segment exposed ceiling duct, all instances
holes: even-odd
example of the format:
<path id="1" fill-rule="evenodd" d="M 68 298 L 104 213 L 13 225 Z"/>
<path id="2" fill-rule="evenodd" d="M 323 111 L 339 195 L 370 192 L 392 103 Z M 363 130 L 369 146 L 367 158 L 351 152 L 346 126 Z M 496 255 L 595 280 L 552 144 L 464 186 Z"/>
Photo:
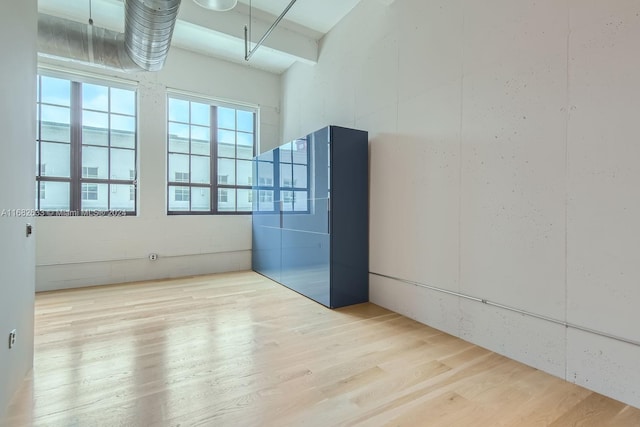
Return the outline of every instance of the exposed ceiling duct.
<path id="1" fill-rule="evenodd" d="M 40 13 L 38 23 L 38 50 L 41 54 L 127 71 L 159 71 L 163 66 L 167 56 L 181 0 L 125 0 L 125 27 L 124 34 L 102 28 Z"/>

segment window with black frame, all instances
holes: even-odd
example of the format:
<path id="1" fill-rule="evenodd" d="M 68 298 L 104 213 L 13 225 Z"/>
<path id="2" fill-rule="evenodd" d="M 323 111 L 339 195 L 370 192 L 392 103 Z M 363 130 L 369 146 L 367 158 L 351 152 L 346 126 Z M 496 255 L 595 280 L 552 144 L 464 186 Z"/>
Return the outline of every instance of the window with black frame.
<path id="1" fill-rule="evenodd" d="M 309 212 L 309 152 L 306 139 L 298 139 L 280 147 L 279 152 L 279 177 L 280 181 L 279 196 L 282 203 L 282 208 L 283 212 Z"/>
<path id="2" fill-rule="evenodd" d="M 36 205 L 37 210 L 46 214 L 81 215 L 87 212 L 117 212 L 122 215 L 134 215 L 136 211 L 136 165 L 137 161 L 136 104 L 136 90 L 132 87 L 116 87 L 111 83 L 87 82 L 42 74 L 37 77 Z"/>
<path id="3" fill-rule="evenodd" d="M 253 199 L 252 189 L 253 179 L 252 160 L 257 146 L 256 119 L 256 110 L 251 108 L 226 104 L 220 105 L 205 100 L 175 95 L 168 95 L 168 163 L 167 210 L 169 214 L 251 214 Z"/>

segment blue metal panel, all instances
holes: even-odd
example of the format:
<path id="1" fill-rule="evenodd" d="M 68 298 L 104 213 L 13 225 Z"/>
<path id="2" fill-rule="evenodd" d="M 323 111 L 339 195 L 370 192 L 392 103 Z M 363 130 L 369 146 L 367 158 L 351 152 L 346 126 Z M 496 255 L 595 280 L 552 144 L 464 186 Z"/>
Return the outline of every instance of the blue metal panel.
<path id="1" fill-rule="evenodd" d="M 280 283 L 312 299 L 330 307 L 330 276 L 329 255 L 330 239 L 328 234 L 282 229 L 282 271 Z"/>

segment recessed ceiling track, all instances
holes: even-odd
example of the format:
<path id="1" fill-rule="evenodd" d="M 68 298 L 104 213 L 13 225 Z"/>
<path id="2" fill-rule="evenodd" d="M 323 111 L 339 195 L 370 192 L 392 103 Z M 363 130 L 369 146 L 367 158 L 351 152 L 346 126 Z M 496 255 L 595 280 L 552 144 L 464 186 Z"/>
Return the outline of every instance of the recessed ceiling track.
<path id="1" fill-rule="evenodd" d="M 284 17 L 288 12 L 297 0 L 292 0 L 289 4 L 262 37 L 255 46 L 251 49 L 249 49 L 249 34 L 250 28 L 245 25 L 244 29 L 245 47 L 245 60 L 248 61 L 252 57 L 255 52 L 264 42 L 269 36 Z M 251 20 L 252 20 L 250 15 L 249 26 L 251 26 Z M 251 5 L 250 8 L 251 11 Z"/>

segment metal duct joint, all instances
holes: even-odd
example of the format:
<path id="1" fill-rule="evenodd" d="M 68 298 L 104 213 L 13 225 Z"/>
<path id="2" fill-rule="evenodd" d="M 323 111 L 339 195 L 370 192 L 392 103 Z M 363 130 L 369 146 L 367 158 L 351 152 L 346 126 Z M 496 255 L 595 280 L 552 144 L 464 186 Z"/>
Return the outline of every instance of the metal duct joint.
<path id="1" fill-rule="evenodd" d="M 138 66 L 148 71 L 157 71 L 161 69 L 167 56 L 181 0 L 125 0 L 125 47 L 129 56 Z"/>
<path id="2" fill-rule="evenodd" d="M 40 13 L 38 21 L 38 50 L 40 54 L 127 71 L 159 71 L 163 66 L 167 56 L 181 0 L 125 0 L 125 30 L 124 34 L 82 23 Z"/>

